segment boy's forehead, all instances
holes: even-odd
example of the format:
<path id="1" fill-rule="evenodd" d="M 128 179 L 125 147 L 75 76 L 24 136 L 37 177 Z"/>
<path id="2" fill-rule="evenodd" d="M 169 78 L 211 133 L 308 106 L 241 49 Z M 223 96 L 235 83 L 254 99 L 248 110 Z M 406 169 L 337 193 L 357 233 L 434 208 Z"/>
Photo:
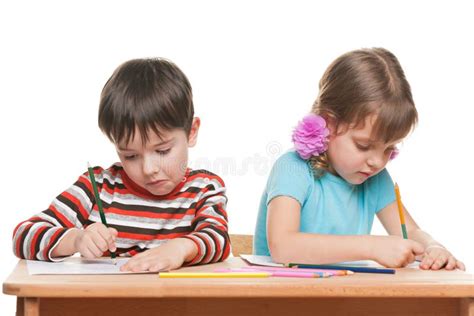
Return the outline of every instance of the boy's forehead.
<path id="1" fill-rule="evenodd" d="M 126 149 L 126 148 L 139 146 L 141 147 L 145 146 L 149 144 L 157 145 L 166 143 L 172 140 L 174 135 L 173 131 L 164 129 L 160 129 L 158 132 L 152 129 L 147 129 L 146 135 L 142 135 L 142 133 L 139 128 L 135 128 L 134 132 L 128 141 L 124 139 L 116 144 L 119 149 Z"/>

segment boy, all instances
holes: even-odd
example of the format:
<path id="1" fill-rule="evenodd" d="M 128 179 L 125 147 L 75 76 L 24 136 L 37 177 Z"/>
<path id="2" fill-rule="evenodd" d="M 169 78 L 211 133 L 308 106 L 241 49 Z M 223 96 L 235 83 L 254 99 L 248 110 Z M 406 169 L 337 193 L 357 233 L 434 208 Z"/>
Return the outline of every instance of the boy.
<path id="1" fill-rule="evenodd" d="M 68 190 L 60 194 L 46 210 L 19 224 L 14 230 L 13 245 L 15 255 L 24 259 L 54 261 L 78 252 L 86 258 L 97 258 L 115 251 L 119 256 L 134 256 L 120 269 L 124 271 L 155 271 L 175 269 L 183 265 L 203 264 L 225 260 L 230 252 L 227 220 L 225 188 L 223 181 L 216 175 L 204 170 L 191 170 L 187 168 L 188 158 L 188 148 L 196 144 L 200 121 L 194 114 L 191 86 L 187 78 L 177 66 L 165 59 L 137 59 L 128 61 L 117 68 L 103 88 L 99 109 L 99 127 L 115 145 L 120 161 L 107 169 L 96 167 L 94 171 L 108 226 L 101 223 L 90 179 L 86 171 Z"/>

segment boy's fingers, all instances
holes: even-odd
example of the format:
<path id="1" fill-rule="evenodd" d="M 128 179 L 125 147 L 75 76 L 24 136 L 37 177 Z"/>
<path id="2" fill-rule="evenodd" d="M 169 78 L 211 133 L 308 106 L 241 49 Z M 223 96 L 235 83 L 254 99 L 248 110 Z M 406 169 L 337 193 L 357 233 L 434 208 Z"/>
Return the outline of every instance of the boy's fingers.
<path id="1" fill-rule="evenodd" d="M 98 232 L 105 243 L 107 243 L 103 245 L 107 248 L 103 249 L 103 251 L 106 251 L 108 249 L 112 251 L 115 249 L 115 238 L 111 230 L 111 228 L 108 228 L 104 227 L 104 229 L 100 229 Z"/>
<path id="2" fill-rule="evenodd" d="M 114 238 L 118 236 L 118 232 L 115 228 L 109 227 L 108 229 Z"/>
<path id="3" fill-rule="evenodd" d="M 99 232 L 93 236 L 93 242 L 97 248 L 101 250 L 103 254 L 108 248 L 108 242 L 100 232 Z"/>
<path id="4" fill-rule="evenodd" d="M 96 244 L 92 243 L 87 246 L 87 250 L 91 253 L 92 257 L 92 258 L 96 258 L 101 257 L 103 252 L 98 248 Z"/>

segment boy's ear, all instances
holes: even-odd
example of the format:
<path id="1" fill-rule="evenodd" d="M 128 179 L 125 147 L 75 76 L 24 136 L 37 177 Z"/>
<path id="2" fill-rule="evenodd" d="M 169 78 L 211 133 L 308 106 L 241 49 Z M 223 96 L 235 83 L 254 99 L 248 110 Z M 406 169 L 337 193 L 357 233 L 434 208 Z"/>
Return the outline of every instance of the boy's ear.
<path id="1" fill-rule="evenodd" d="M 193 147 L 197 143 L 197 139 L 200 126 L 200 118 L 198 117 L 194 117 L 188 137 L 188 147 Z"/>

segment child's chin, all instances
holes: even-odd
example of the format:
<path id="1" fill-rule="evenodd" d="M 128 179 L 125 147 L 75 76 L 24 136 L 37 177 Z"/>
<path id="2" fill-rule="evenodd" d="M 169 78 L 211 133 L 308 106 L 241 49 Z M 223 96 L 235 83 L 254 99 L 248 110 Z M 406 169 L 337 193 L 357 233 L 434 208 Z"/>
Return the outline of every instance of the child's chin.
<path id="1" fill-rule="evenodd" d="M 169 194 L 172 190 L 147 190 L 152 194 L 157 196 L 161 196 Z"/>
<path id="2" fill-rule="evenodd" d="M 173 189 L 168 186 L 161 186 L 163 187 L 156 188 L 150 187 L 146 187 L 146 190 L 150 193 L 154 195 L 160 196 L 162 195 L 166 195 L 170 193 Z"/>
<path id="3" fill-rule="evenodd" d="M 347 182 L 353 185 L 359 185 L 363 183 L 368 179 L 366 178 L 364 179 L 345 179 Z"/>

